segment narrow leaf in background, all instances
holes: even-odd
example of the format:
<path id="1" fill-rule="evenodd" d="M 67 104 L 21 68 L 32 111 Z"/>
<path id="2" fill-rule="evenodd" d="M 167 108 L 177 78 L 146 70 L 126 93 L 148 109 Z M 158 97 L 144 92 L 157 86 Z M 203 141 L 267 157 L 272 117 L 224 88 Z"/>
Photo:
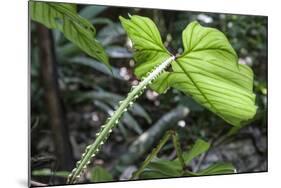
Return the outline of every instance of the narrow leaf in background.
<path id="1" fill-rule="evenodd" d="M 65 36 L 68 39 L 76 45 L 82 50 L 90 56 L 100 61 L 105 64 L 110 68 L 108 57 L 105 51 L 102 46 L 95 38 L 96 32 L 94 26 L 87 20 L 77 14 L 76 9 L 76 5 L 72 4 L 59 3 L 41 2 L 37 2 L 31 1 L 30 6 L 31 16 L 32 20 L 36 21 L 44 25 L 50 29 L 57 29 L 61 31 Z"/>
<path id="2" fill-rule="evenodd" d="M 193 159 L 203 153 L 207 151 L 208 151 L 208 150 L 210 146 L 210 144 L 201 139 L 197 139 L 195 143 L 190 151 L 186 152 L 183 153 L 183 157 L 185 162 L 185 164 L 187 164 Z"/>

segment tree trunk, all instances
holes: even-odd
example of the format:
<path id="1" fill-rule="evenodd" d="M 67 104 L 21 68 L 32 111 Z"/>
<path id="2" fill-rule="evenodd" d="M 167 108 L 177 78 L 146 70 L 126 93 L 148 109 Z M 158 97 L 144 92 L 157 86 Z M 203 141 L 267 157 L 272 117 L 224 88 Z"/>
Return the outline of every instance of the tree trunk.
<path id="1" fill-rule="evenodd" d="M 72 149 L 69 138 L 69 134 L 67 125 L 65 123 L 65 114 L 62 107 L 62 102 L 61 98 L 59 94 L 58 80 L 57 65 L 54 48 L 53 40 L 51 31 L 42 25 L 37 23 L 36 27 L 37 31 L 39 51 L 40 69 L 42 78 L 42 82 L 44 90 L 45 103 L 48 115 L 48 120 L 52 131 L 57 161 L 56 165 L 58 170 L 69 170 L 73 167 L 74 161 Z"/>

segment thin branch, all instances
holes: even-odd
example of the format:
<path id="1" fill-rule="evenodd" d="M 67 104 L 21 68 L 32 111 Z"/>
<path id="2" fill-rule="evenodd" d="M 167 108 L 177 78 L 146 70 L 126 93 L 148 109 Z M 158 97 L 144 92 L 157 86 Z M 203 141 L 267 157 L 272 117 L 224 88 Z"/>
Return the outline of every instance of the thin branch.
<path id="1" fill-rule="evenodd" d="M 163 147 L 170 137 L 171 137 L 172 133 L 171 131 L 167 131 L 164 136 L 160 141 L 159 143 L 152 151 L 147 157 L 141 166 L 137 171 L 133 173 L 132 177 L 130 179 L 132 180 L 138 178 L 141 173 L 142 173 L 145 168 L 150 162 L 153 158 L 157 156 L 157 155 L 161 149 Z"/>
<path id="2" fill-rule="evenodd" d="M 177 156 L 182 167 L 182 169 L 185 169 L 185 163 L 183 158 L 182 151 L 180 145 L 178 133 L 176 131 L 172 131 L 172 138 L 173 144 L 175 148 Z"/>

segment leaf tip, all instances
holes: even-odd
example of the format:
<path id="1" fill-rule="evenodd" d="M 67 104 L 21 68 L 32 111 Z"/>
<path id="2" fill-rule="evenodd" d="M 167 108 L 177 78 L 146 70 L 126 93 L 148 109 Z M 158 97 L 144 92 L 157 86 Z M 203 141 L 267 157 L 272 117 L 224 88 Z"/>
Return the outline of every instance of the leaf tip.
<path id="1" fill-rule="evenodd" d="M 200 23 L 196 20 L 193 21 L 189 24 L 194 25 L 200 25 Z"/>
<path id="2" fill-rule="evenodd" d="M 125 18 L 121 16 L 117 17 L 120 19 L 118 20 L 122 20 L 121 21 L 125 19 Z"/>
<path id="3" fill-rule="evenodd" d="M 119 19 L 123 27 L 126 27 L 124 25 L 128 20 L 125 18 L 121 16 L 119 16 Z"/>

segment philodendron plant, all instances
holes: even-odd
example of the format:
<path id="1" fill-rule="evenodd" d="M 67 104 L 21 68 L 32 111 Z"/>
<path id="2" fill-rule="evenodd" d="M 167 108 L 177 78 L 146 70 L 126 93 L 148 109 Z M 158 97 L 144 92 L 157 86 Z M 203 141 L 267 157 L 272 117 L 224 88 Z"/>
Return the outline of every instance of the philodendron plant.
<path id="1" fill-rule="evenodd" d="M 68 183 L 74 183 L 79 180 L 82 173 L 86 168 L 90 161 L 99 151 L 101 147 L 105 142 L 115 126 L 116 126 L 123 113 L 127 111 L 134 103 L 134 102 L 148 86 L 155 91 L 159 93 L 164 93 L 171 87 L 177 89 L 190 96 L 197 102 L 217 115 L 233 126 L 240 126 L 242 122 L 248 121 L 255 115 L 257 107 L 255 105 L 255 95 L 253 92 L 253 72 L 247 65 L 239 64 L 237 55 L 232 47 L 223 33 L 216 29 L 201 26 L 198 22 L 192 22 L 183 30 L 182 37 L 182 41 L 184 49 L 183 53 L 179 55 L 172 55 L 164 46 L 159 32 L 153 21 L 148 18 L 134 15 L 127 19 L 120 17 L 121 22 L 128 35 L 132 42 L 134 50 L 134 58 L 137 63 L 135 70 L 136 76 L 142 80 L 137 86 L 133 86 L 125 99 L 120 102 L 119 106 L 114 113 L 110 116 L 97 134 L 94 143 L 88 146 L 68 178 Z M 167 67 L 171 67 L 168 72 Z"/>

